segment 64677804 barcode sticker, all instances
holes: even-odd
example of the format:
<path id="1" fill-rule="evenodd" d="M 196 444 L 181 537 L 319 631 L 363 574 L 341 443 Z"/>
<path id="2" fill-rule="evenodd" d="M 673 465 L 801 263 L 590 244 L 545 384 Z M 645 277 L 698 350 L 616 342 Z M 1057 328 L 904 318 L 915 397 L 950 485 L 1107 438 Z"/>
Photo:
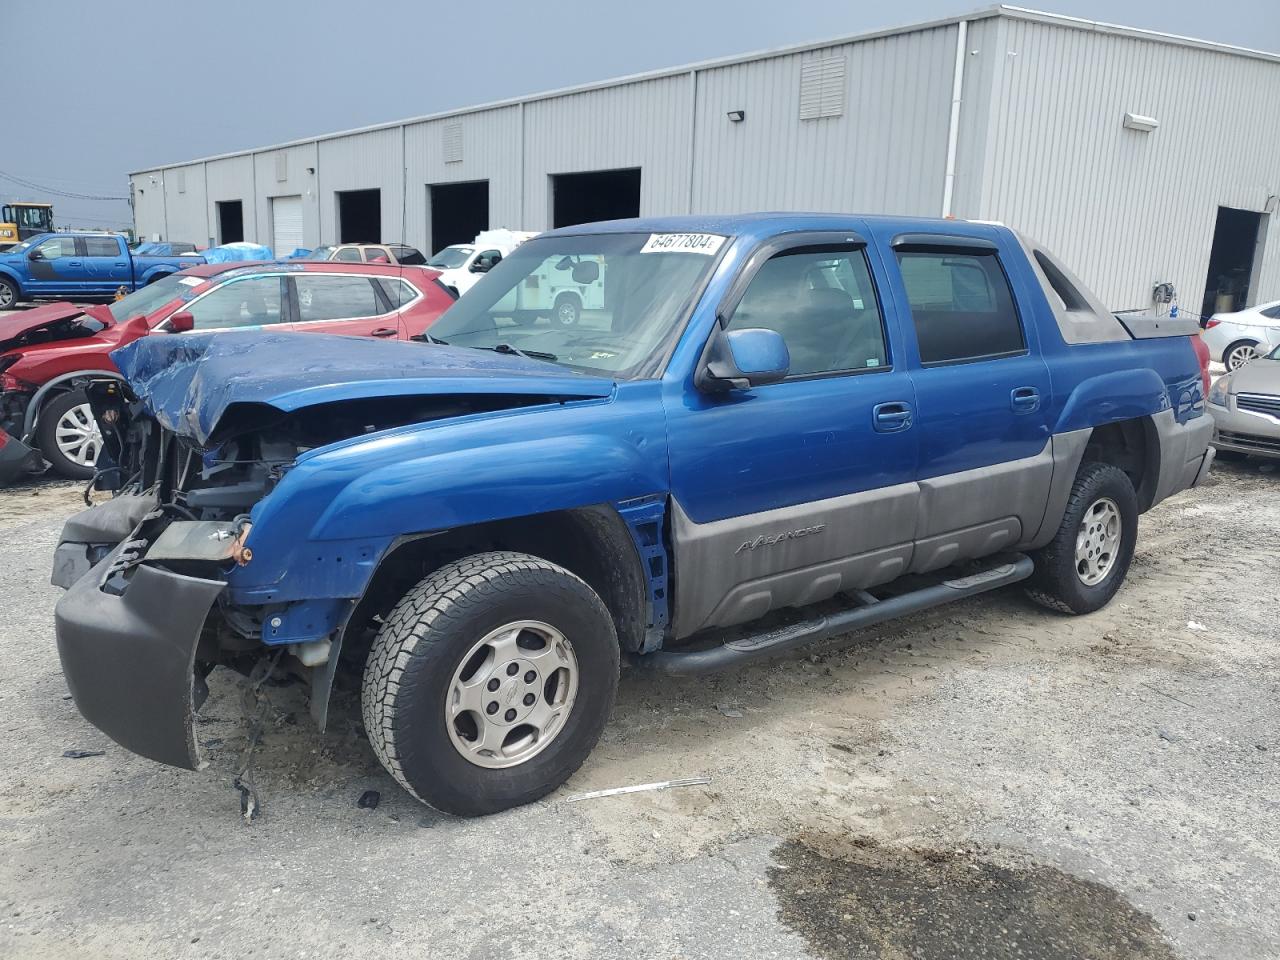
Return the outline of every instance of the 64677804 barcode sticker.
<path id="1" fill-rule="evenodd" d="M 727 238 L 721 235 L 697 233 L 664 233 L 662 234 L 651 234 L 640 252 L 645 253 L 693 253 L 707 255 L 713 255 L 717 253 Z"/>

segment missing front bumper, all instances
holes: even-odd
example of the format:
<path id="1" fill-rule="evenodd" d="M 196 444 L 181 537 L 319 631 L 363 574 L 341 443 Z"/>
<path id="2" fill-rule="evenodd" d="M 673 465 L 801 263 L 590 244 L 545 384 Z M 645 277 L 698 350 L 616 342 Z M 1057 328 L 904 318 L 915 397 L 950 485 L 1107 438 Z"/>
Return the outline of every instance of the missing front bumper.
<path id="1" fill-rule="evenodd" d="M 193 770 L 201 766 L 194 728 L 198 680 L 195 674 L 195 657 L 204 622 L 226 582 L 181 575 L 146 565 L 138 565 L 121 595 L 109 594 L 101 588 L 125 545 L 120 545 L 71 586 L 55 607 L 56 638 L 63 671 L 77 708 L 86 719 L 128 750 L 158 762 Z"/>

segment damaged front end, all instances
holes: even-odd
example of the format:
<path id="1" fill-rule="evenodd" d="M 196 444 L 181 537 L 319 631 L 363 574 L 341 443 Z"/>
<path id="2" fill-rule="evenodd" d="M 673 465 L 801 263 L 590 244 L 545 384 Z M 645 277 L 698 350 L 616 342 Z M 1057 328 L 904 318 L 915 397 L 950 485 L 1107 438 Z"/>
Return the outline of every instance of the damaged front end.
<path id="1" fill-rule="evenodd" d="M 319 531 L 342 490 L 368 473 L 370 457 L 395 458 L 401 427 L 608 392 L 609 382 L 565 379 L 518 378 L 534 361 L 483 355 L 474 359 L 441 347 L 375 343 L 317 336 L 226 334 L 141 339 L 111 355 L 126 379 L 92 381 L 85 392 L 104 435 L 94 486 L 115 496 L 68 519 L 55 555 L 51 581 L 67 590 L 55 609 L 57 640 L 64 673 L 77 706 L 86 718 L 131 752 L 189 770 L 201 765 L 193 718 L 206 696 L 205 677 L 220 664 L 247 676 L 265 656 L 311 684 L 311 715 L 323 730 L 344 636 L 350 630 L 366 631 L 376 611 L 362 603 L 374 572 L 400 535 L 360 530 Z M 487 368 L 502 364 L 522 365 L 506 380 Z M 430 530 L 423 518 L 407 530 Z M 397 509 L 414 512 L 414 503 L 399 502 Z"/>

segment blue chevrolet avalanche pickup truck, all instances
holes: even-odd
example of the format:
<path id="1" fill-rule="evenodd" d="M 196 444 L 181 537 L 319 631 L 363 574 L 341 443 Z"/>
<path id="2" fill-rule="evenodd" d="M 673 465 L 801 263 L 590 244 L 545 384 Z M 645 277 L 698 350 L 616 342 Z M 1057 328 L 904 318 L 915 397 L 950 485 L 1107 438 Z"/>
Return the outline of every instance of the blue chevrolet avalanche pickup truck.
<path id="1" fill-rule="evenodd" d="M 24 300 L 110 297 L 122 288 L 131 292 L 161 278 L 205 261 L 198 255 L 144 256 L 132 254 L 125 238 L 117 235 L 96 233 L 48 233 L 34 236 L 0 254 L 0 310 L 7 309 Z"/>
<path id="2" fill-rule="evenodd" d="M 1080 615 L 1103 607 L 1121 586 L 1133 554 L 1140 514 L 1208 473 L 1207 359 L 1190 323 L 1115 317 L 1051 254 L 1006 227 L 956 221 L 790 214 L 620 221 L 558 230 L 524 243 L 439 319 L 420 344 L 237 333 L 144 338 L 112 355 L 126 380 L 94 383 L 90 398 L 107 440 L 97 482 L 117 495 L 67 521 L 54 562 L 57 639 L 65 676 L 81 714 L 131 751 L 184 768 L 200 766 L 195 712 L 215 664 L 250 673 L 266 661 L 311 683 L 311 713 L 323 728 L 336 672 L 361 673 L 364 727 L 383 765 L 413 796 L 441 809 L 474 816 L 532 801 L 557 787 L 587 758 L 608 719 L 624 656 L 642 668 L 682 675 L 729 667 L 1016 581 L 1051 610 Z M 598 305 L 572 326 L 550 323 L 523 308 L 550 276 Z"/>

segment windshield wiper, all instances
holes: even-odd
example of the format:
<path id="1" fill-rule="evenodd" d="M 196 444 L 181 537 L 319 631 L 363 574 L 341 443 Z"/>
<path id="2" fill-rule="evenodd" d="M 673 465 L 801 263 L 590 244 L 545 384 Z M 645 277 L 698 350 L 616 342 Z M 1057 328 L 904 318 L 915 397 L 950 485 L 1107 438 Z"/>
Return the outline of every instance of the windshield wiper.
<path id="1" fill-rule="evenodd" d="M 448 342 L 442 339 L 436 338 L 425 331 L 419 334 L 411 336 L 410 339 L 415 341 L 438 345 L 448 345 Z"/>
<path id="2" fill-rule="evenodd" d="M 536 359 L 555 362 L 558 358 L 556 354 L 540 351 L 526 351 L 506 343 L 500 343 L 491 347 L 478 347 L 477 349 L 490 350 L 501 354 L 516 355 L 529 359 Z"/>

